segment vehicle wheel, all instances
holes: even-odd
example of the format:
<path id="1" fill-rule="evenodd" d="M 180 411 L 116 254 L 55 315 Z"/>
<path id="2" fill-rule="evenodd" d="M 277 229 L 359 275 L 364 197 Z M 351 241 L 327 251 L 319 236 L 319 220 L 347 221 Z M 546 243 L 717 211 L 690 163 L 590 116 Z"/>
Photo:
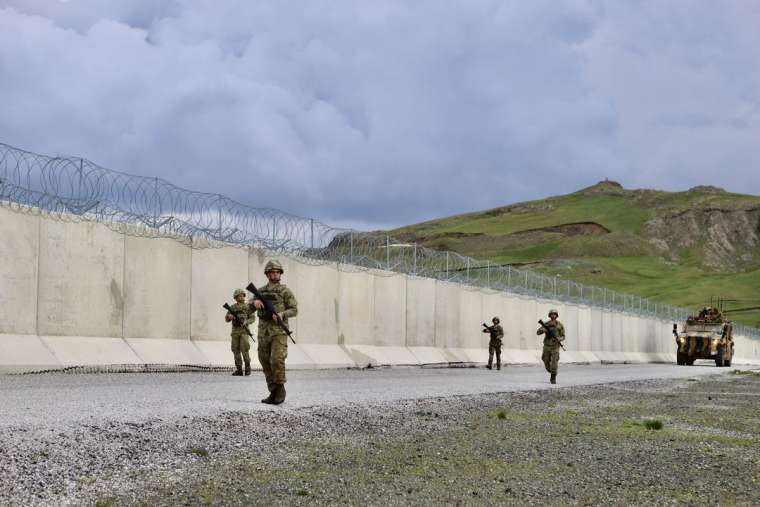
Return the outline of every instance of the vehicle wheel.
<path id="1" fill-rule="evenodd" d="M 685 365 L 686 363 L 686 359 L 685 354 L 678 352 L 677 353 L 677 364 L 680 365 Z"/>
<path id="2" fill-rule="evenodd" d="M 730 352 L 727 356 L 724 356 L 724 364 L 726 367 L 730 367 L 731 365 L 733 353 L 733 347 L 730 347 Z"/>
<path id="3" fill-rule="evenodd" d="M 695 360 L 695 358 L 687 358 L 686 361 L 686 365 L 690 366 L 694 364 Z"/>
<path id="4" fill-rule="evenodd" d="M 725 347 L 720 347 L 722 348 L 719 348 L 715 357 L 715 361 L 716 367 L 723 367 L 724 365 L 724 359 L 726 350 Z"/>

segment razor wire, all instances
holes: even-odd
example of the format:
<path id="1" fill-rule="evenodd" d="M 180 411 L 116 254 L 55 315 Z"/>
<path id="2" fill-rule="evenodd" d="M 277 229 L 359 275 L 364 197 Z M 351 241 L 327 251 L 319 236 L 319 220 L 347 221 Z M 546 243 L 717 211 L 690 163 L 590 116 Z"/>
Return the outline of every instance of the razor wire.
<path id="1" fill-rule="evenodd" d="M 105 168 L 79 157 L 53 157 L 37 154 L 0 143 L 0 204 L 28 213 L 42 213 L 50 217 L 67 221 L 97 221 L 125 234 L 149 237 L 169 237 L 195 248 L 235 245 L 297 256 L 310 262 L 323 263 L 333 262 L 352 268 L 375 270 L 379 273 L 400 273 L 462 285 L 582 305 L 659 319 L 684 321 L 692 311 L 645 298 L 512 266 L 496 264 L 448 251 L 441 251 L 397 240 L 385 234 L 332 227 L 314 219 L 301 217 L 273 209 L 248 206 L 220 194 L 199 192 L 180 188 L 161 178 L 133 175 Z M 760 329 L 737 324 L 734 328 L 738 334 L 760 339 Z"/>

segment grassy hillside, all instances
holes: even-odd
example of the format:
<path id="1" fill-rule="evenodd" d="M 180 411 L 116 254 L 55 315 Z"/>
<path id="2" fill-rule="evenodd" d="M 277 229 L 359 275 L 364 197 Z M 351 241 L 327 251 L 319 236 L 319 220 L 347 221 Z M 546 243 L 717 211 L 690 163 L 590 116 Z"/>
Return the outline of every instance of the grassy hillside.
<path id="1" fill-rule="evenodd" d="M 571 194 L 522 203 L 425 222 L 390 231 L 393 236 L 441 250 L 450 250 L 474 257 L 528 268 L 569 279 L 646 297 L 676 305 L 697 308 L 717 296 L 743 300 L 735 306 L 760 305 L 760 248 L 757 244 L 757 236 L 760 232 L 760 197 L 728 193 L 712 187 L 696 187 L 688 191 L 675 193 L 649 190 L 626 190 L 616 183 L 606 181 Z M 732 315 L 736 321 L 760 327 L 760 312 Z"/>

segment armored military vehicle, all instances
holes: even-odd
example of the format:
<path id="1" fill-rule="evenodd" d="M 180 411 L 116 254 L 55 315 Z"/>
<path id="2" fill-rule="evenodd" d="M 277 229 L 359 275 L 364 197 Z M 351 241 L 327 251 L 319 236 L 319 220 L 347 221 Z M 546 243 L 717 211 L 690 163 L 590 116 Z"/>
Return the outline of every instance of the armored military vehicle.
<path id="1" fill-rule="evenodd" d="M 677 347 L 677 365 L 692 365 L 696 359 L 709 359 L 714 360 L 717 367 L 730 366 L 734 352 L 734 347 L 732 333 L 732 323 L 724 318 L 722 312 L 712 307 L 705 307 L 697 315 L 689 316 L 679 333 L 677 324 L 673 324 L 673 332 L 675 336 Z"/>

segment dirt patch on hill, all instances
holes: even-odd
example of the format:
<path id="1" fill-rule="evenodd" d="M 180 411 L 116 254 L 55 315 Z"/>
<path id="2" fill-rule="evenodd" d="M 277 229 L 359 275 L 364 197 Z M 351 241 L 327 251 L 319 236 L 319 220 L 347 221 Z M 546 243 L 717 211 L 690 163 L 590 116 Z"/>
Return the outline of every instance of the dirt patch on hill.
<path id="1" fill-rule="evenodd" d="M 525 230 L 514 233 L 514 235 L 538 232 L 544 232 L 559 233 L 568 236 L 599 236 L 609 234 L 611 231 L 607 228 L 595 222 L 578 222 L 558 225 L 549 227 Z"/>

